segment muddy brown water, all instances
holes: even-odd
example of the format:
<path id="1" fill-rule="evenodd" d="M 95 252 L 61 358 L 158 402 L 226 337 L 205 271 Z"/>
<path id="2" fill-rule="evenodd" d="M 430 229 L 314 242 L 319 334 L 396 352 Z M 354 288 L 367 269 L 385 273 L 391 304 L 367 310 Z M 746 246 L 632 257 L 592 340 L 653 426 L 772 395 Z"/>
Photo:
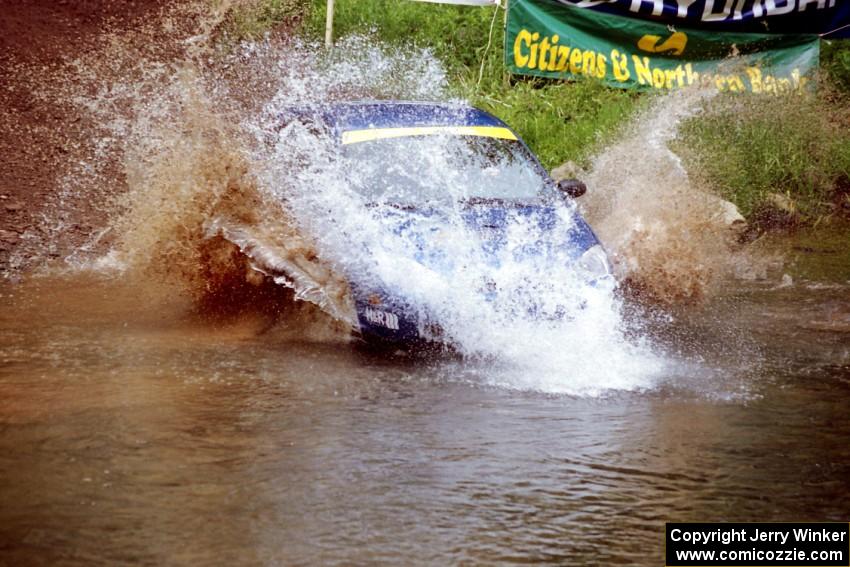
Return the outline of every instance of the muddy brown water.
<path id="1" fill-rule="evenodd" d="M 0 288 L 0 564 L 398 564 L 589 563 L 662 564 L 664 521 L 847 521 L 850 516 L 850 290 L 844 248 L 814 245 L 797 239 L 784 250 L 798 265 L 790 284 L 740 283 L 702 307 L 683 309 L 652 332 L 674 363 L 649 389 L 576 397 L 492 387 L 469 377 L 463 360 L 389 358 L 366 353 L 342 342 L 314 341 L 251 317 L 225 323 L 198 320 L 187 301 L 171 289 L 88 275 L 40 278 Z"/>

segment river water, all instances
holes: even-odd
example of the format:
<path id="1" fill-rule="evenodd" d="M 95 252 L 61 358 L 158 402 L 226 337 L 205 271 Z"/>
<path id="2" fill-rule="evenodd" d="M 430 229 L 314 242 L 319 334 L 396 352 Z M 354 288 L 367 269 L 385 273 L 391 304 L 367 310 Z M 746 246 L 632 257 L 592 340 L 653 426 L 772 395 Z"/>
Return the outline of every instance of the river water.
<path id="1" fill-rule="evenodd" d="M 43 277 L 0 286 L 0 562 L 7 564 L 297 564 L 598 563 L 661 564 L 665 521 L 846 521 L 850 510 L 850 312 L 850 286 L 840 241 L 814 248 L 798 237 L 782 244 L 796 269 L 784 283 L 740 283 L 701 306 L 674 310 L 647 330 L 669 361 L 649 385 L 578 395 L 552 394 L 528 376 L 515 377 L 524 388 L 489 382 L 486 364 L 447 355 L 428 359 L 371 354 L 341 340 L 314 340 L 258 314 L 213 321 L 199 316 L 185 296 L 169 286 L 91 274 Z M 562 379 L 569 383 L 573 369 L 566 367 Z"/>

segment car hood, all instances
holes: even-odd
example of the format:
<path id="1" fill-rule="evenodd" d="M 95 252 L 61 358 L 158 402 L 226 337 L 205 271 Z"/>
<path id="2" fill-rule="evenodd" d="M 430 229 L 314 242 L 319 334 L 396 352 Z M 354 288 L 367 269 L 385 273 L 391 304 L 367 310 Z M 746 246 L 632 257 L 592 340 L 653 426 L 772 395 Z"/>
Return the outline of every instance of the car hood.
<path id="1" fill-rule="evenodd" d="M 477 260 L 495 268 L 507 261 L 571 262 L 599 241 L 574 206 L 537 203 L 508 203 L 497 201 L 463 205 L 450 210 L 423 209 L 382 206 L 375 211 L 382 221 L 403 243 L 408 256 L 428 268 L 444 275 L 450 275 L 462 265 Z"/>

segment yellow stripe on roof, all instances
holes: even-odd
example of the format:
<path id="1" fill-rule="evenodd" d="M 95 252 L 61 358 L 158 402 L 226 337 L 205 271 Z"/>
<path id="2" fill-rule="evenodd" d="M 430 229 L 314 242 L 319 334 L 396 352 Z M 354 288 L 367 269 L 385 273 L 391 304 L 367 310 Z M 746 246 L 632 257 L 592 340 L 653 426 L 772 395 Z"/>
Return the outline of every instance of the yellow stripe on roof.
<path id="1" fill-rule="evenodd" d="M 382 139 L 416 136 L 422 136 L 444 134 L 473 136 L 494 138 L 510 140 L 517 140 L 515 134 L 509 129 L 504 127 L 484 126 L 426 126 L 424 127 L 384 128 L 377 128 L 347 131 L 342 133 L 342 144 L 352 144 Z"/>

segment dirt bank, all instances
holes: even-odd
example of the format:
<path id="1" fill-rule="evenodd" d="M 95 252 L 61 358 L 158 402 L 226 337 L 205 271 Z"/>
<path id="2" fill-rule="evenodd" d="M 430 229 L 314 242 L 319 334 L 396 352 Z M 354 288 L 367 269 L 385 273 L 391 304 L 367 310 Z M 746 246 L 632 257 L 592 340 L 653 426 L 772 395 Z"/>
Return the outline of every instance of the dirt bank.
<path id="1" fill-rule="evenodd" d="M 144 100 L 144 93 L 126 93 L 141 83 L 138 79 L 150 68 L 160 68 L 161 77 L 168 77 L 185 59 L 199 60 L 199 45 L 208 46 L 228 14 L 242 5 L 238 2 L 224 2 L 214 11 L 208 2 L 197 0 L 170 2 L 163 0 L 104 0 L 54 1 L 22 0 L 0 11 L 0 216 L 0 274 L 6 275 L 39 265 L 52 258 L 64 258 L 106 226 L 109 199 L 127 189 L 121 158 L 122 148 L 114 123 L 105 128 L 104 117 L 111 121 L 131 120 L 135 110 L 128 101 Z"/>
<path id="2" fill-rule="evenodd" d="M 10 255 L 17 251 L 23 252 L 18 262 L 26 263 L 27 242 L 39 241 L 44 223 L 44 204 L 60 191 L 60 177 L 70 160 L 81 160 L 94 149 L 87 131 L 91 125 L 84 120 L 70 99 L 75 92 L 86 80 L 71 71 L 72 61 L 82 54 L 96 52 L 108 38 L 147 26 L 160 16 L 162 1 L 86 0 L 75 2 L 24 1 L 0 10 L 0 76 L 5 77 L 0 92 L 0 154 L 3 158 L 0 162 L 0 271 L 9 270 Z M 70 219 L 65 231 L 67 242 L 54 243 L 55 249 L 47 254 L 59 255 L 61 251 L 77 243 L 103 220 L 83 214 Z M 115 178 L 120 187 L 120 175 Z"/>

